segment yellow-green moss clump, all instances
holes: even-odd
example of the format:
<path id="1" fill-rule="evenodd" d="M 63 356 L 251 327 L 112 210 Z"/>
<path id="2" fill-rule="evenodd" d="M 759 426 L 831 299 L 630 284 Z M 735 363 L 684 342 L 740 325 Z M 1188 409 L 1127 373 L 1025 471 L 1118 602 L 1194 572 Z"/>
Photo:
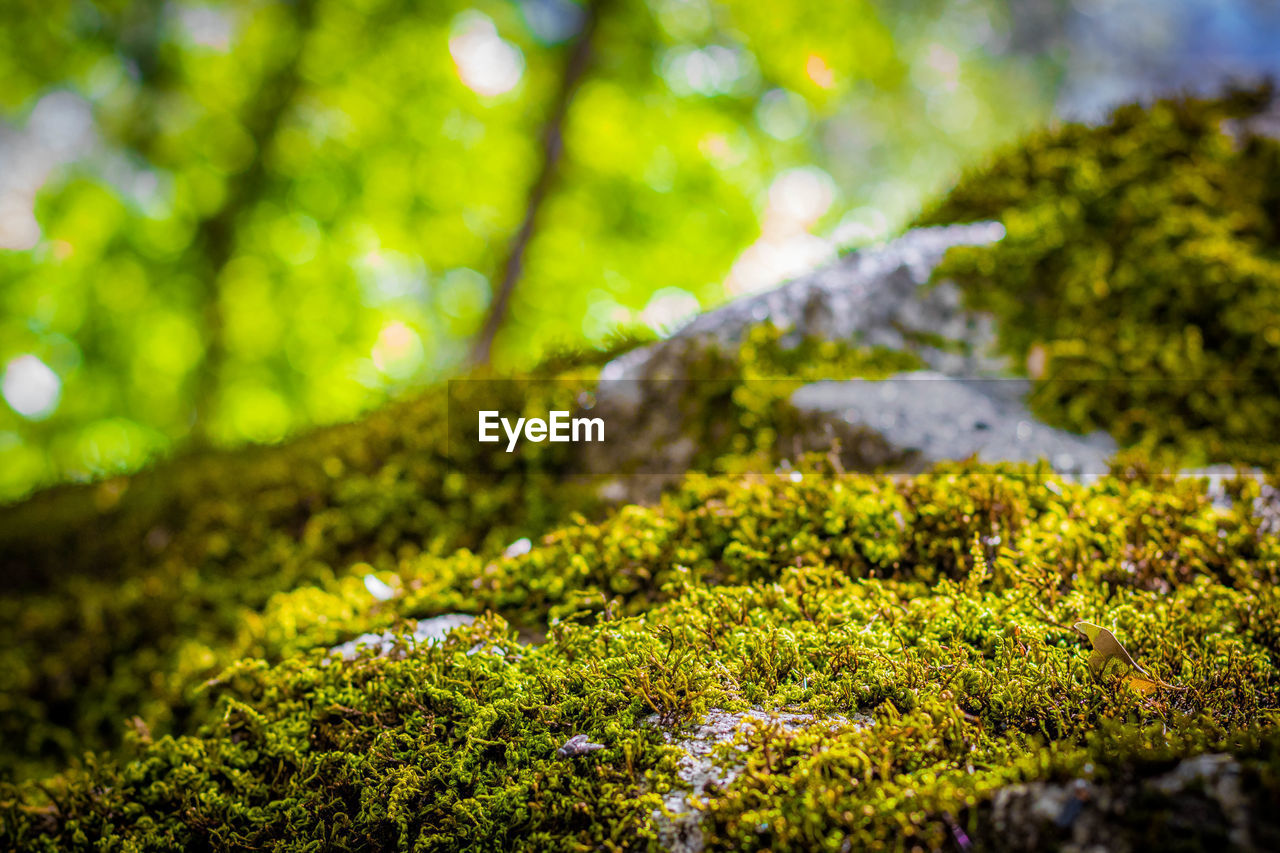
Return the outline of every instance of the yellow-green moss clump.
<path id="1" fill-rule="evenodd" d="M 444 388 L 375 413 L 361 422 L 317 431 L 281 447 L 181 458 L 152 471 L 90 485 L 62 487 L 0 512 L 0 570 L 7 592 L 0 600 L 0 780 L 55 770 L 84 751 L 118 744 L 122 721 L 137 714 L 157 731 L 182 731 L 193 708 L 192 690 L 242 654 L 260 654 L 259 627 L 278 593 L 297 590 L 291 608 L 315 596 L 342 598 L 340 613 L 354 613 L 372 601 L 360 578 L 419 555 L 443 555 L 461 547 L 490 554 L 516 539 L 546 531 L 575 512 L 598 514 L 601 502 L 587 483 L 565 476 L 567 445 L 530 445 L 517 453 L 446 459 L 447 411 Z M 778 449 L 779 437 L 800 428 L 800 419 L 785 402 L 785 391 L 806 376 L 881 375 L 915 365 L 910 356 L 813 341 L 783 350 L 776 330 L 764 326 L 748 337 L 734 357 L 706 353 L 694 373 L 709 380 L 690 386 L 697 398 L 677 401 L 692 432 L 702 428 L 707 410 L 737 427 L 720 435 L 697 433 L 700 467 Z M 539 376 L 579 377 L 579 381 L 530 385 L 538 399 L 512 398 L 511 409 L 570 408 L 578 387 L 589 387 L 597 365 L 630 342 L 606 352 L 550 360 Z M 747 383 L 761 377 L 792 376 L 791 383 Z M 493 387 L 517 396 L 525 389 L 514 385 Z"/>
<path id="2" fill-rule="evenodd" d="M 676 781 L 677 751 L 664 742 L 659 727 L 689 723 L 710 709 L 788 708 L 829 720 L 867 711 L 874 725 L 836 722 L 792 734 L 766 727 L 752 734 L 747 769 L 729 791 L 709 790 L 702 806 L 707 849 L 945 849 L 957 831 L 979 843 L 1000 841 L 991 798 L 1015 781 L 1082 779 L 1116 786 L 1171 770 L 1177 758 L 1214 750 L 1238 760 L 1242 798 L 1280 797 L 1280 668 L 1280 546 L 1258 482 L 1231 482 L 1215 504 L 1200 481 L 1124 475 L 1076 486 L 1034 468 L 955 465 L 908 479 L 843 474 L 814 461 L 792 476 L 692 477 L 653 508 L 627 507 L 594 524 L 579 521 L 540 538 L 530 552 L 509 558 L 411 556 L 395 572 L 401 592 L 376 611 L 355 614 L 337 597 L 297 593 L 278 600 L 262 627 L 281 663 L 242 659 L 203 688 L 209 702 L 190 735 L 157 737 L 139 722 L 123 752 L 41 783 L 3 789 L 3 847 L 27 850 L 223 848 L 258 849 L 642 849 L 656 844 L 655 810 Z M 461 609 L 492 613 L 435 646 L 345 661 L 328 654 L 327 644 L 410 617 Z M 1177 819 L 1175 797 L 1151 788 L 1114 830 L 1118 840 L 1204 842 L 1229 836 L 1236 817 L 1211 810 L 1187 838 Z M 1088 644 L 1069 627 L 1079 619 L 1107 626 L 1159 685 L 1141 690 L 1121 673 L 1094 673 Z M 579 733 L 605 748 L 576 757 L 559 757 L 556 749 Z M 546 631 L 536 644 L 523 645 L 512 625 Z M 1276 828 L 1260 809 L 1255 832 Z"/>
<path id="3" fill-rule="evenodd" d="M 441 460 L 446 410 L 440 394 L 393 406 L 357 424 L 324 430 L 282 447 L 177 460 L 154 471 L 95 484 L 62 488 L 1 512 L 0 570 L 8 587 L 0 609 L 0 773 L 21 775 L 118 740 L 119 721 L 137 713 L 158 723 L 187 713 L 186 686 L 211 676 L 227 661 L 220 651 L 279 590 L 339 585 L 352 564 L 363 561 L 384 570 L 417 553 L 446 553 L 459 546 L 487 547 L 560 520 L 565 505 L 585 506 L 585 499 L 541 467 L 548 454 L 536 449 L 508 470 L 487 471 L 475 465 L 470 482 L 449 475 Z"/>
<path id="4" fill-rule="evenodd" d="M 1124 443 L 1169 447 L 1186 459 L 1274 462 L 1280 445 L 1280 140 L 1250 133 L 1248 119 L 1273 101 L 1269 90 L 1244 92 L 1214 100 L 1181 99 L 1119 109 L 1102 127 L 1067 124 L 1041 131 L 964 178 L 948 196 L 921 218 L 922 225 L 998 218 L 1008 235 L 993 247 L 952 249 L 936 275 L 959 281 L 971 306 L 996 314 L 1001 343 L 1040 380 L 1034 407 L 1052 422 L 1083 431 L 1105 427 Z"/>

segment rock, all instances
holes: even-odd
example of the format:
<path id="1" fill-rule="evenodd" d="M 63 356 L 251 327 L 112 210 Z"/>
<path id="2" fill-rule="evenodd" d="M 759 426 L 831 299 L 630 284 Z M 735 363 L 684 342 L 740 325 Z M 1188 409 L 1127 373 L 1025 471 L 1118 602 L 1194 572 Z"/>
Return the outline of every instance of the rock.
<path id="1" fill-rule="evenodd" d="M 1206 480 L 1206 496 L 1210 499 L 1213 506 L 1223 511 L 1229 511 L 1234 503 L 1227 484 L 1239 478 L 1252 479 L 1261 483 L 1260 495 L 1255 500 L 1253 509 L 1255 516 L 1261 525 L 1265 526 L 1267 509 L 1270 494 L 1275 490 L 1265 483 L 1266 472 L 1258 468 L 1245 468 L 1224 464 L 1219 464 L 1198 468 L 1188 468 L 1179 470 L 1180 476 Z"/>
<path id="2" fill-rule="evenodd" d="M 604 745 L 591 742 L 586 735 L 579 734 L 568 739 L 556 752 L 557 756 L 564 758 L 584 755 L 597 750 L 604 749 Z"/>
<path id="3" fill-rule="evenodd" d="M 1264 484 L 1261 488 L 1259 496 L 1254 500 L 1252 509 L 1254 518 L 1258 521 L 1258 529 L 1259 535 L 1266 536 L 1280 535 L 1280 489 L 1270 484 Z"/>
<path id="4" fill-rule="evenodd" d="M 986 836 L 989 846 L 1018 851 L 1057 849 L 1068 851 L 1106 850 L 1116 853 L 1181 845 L 1182 849 L 1232 849 L 1245 851 L 1271 849 L 1270 840 L 1280 838 L 1274 810 L 1266 808 L 1258 794 L 1246 790 L 1242 767 L 1233 757 L 1221 754 L 1204 754 L 1180 761 L 1171 771 L 1149 777 L 1102 783 L 1077 779 L 1067 783 L 1040 782 L 1007 786 L 995 793 L 978 835 Z"/>
<path id="5" fill-rule="evenodd" d="M 527 553 L 532 549 L 532 543 L 529 538 L 525 537 L 519 539 L 507 546 L 503 553 L 503 557 L 509 559 L 515 558 Z"/>
<path id="6" fill-rule="evenodd" d="M 434 645 L 443 641 L 452 630 L 471 624 L 476 620 L 474 616 L 459 613 L 443 615 L 418 621 L 414 631 L 408 638 L 411 643 L 416 644 Z M 359 656 L 363 648 L 368 655 L 379 656 L 389 654 L 397 639 L 397 632 L 385 631 L 378 633 L 365 633 L 354 639 L 331 648 L 329 654 L 338 655 L 344 660 L 352 660 Z"/>
<path id="7" fill-rule="evenodd" d="M 918 371 L 882 381 L 860 380 L 823 381 L 802 387 L 791 395 L 791 403 L 802 411 L 825 412 L 853 425 L 869 426 L 898 448 L 912 453 L 925 463 L 976 456 L 984 462 L 1032 462 L 1045 458 L 1059 474 L 1077 477 L 1106 474 L 1108 458 L 1117 450 L 1113 438 L 1102 432 L 1081 436 L 1048 426 L 1035 419 L 1022 401 L 1031 385 L 1022 379 L 960 379 L 929 371 Z"/>
<path id="8" fill-rule="evenodd" d="M 880 248 L 863 251 L 766 293 L 749 296 L 701 315 L 667 339 L 622 355 L 603 368 L 596 407 L 635 436 L 655 474 L 676 474 L 686 470 L 699 448 L 681 446 L 679 426 L 671 424 L 671 407 L 662 405 L 659 384 L 688 374 L 688 360 L 708 346 L 729 352 L 752 326 L 768 321 L 788 331 L 782 343 L 808 336 L 888 347 L 917 354 L 932 370 L 902 375 L 889 382 L 835 381 L 814 383 L 794 392 L 789 401 L 811 421 L 805 435 L 791 437 L 802 451 L 839 439 L 848 468 L 918 470 L 933 462 L 977 456 L 985 461 L 1033 462 L 1044 458 L 1060 474 L 1079 477 L 1104 474 L 1117 445 L 1104 433 L 1080 436 L 1042 424 L 1023 403 L 1031 384 L 1012 376 L 1007 360 L 993 355 L 994 329 L 990 318 L 964 309 L 958 288 L 949 281 L 930 283 L 933 272 L 947 250 L 958 245 L 988 245 L 1004 236 L 1000 223 L 916 229 Z M 598 459 L 597 470 L 605 473 L 618 457 Z"/>
<path id="9" fill-rule="evenodd" d="M 950 281 L 931 283 L 932 274 L 948 249 L 963 245 L 987 245 L 1003 237 L 1000 223 L 986 223 L 915 229 L 879 248 L 862 250 L 768 292 L 748 296 L 700 315 L 666 339 L 621 355 L 603 367 L 591 411 L 626 437 L 625 444 L 586 448 L 581 455 L 584 474 L 655 474 L 640 485 L 609 482 L 601 486 L 602 496 L 635 502 L 652 499 L 667 479 L 687 472 L 703 448 L 690 439 L 678 402 L 685 394 L 681 384 L 699 376 L 697 363 L 710 349 L 730 356 L 752 327 L 768 322 L 784 330 L 783 347 L 808 337 L 854 342 L 912 353 L 941 374 L 969 377 L 1007 376 L 1007 359 L 993 355 L 994 327 L 990 317 L 964 309 L 959 289 Z M 838 439 L 846 467 L 863 470 L 906 464 L 913 459 L 913 437 L 853 424 L 815 404 L 801 434 L 784 436 L 789 452 L 829 449 Z M 975 439 L 955 441 L 957 449 L 936 448 L 939 459 L 968 456 Z M 1065 440 L 1057 443 L 1074 450 L 1079 443 Z"/>
<path id="10" fill-rule="evenodd" d="M 1003 226 L 993 221 L 972 224 L 915 229 L 879 248 L 854 252 L 831 265 L 769 291 L 741 298 L 725 306 L 703 313 L 665 340 L 628 352 L 606 365 L 601 374 L 602 382 L 683 377 L 682 361 L 693 343 L 729 350 L 754 326 L 768 321 L 789 332 L 793 341 L 808 336 L 831 340 L 855 340 L 865 344 L 915 352 L 932 368 L 954 375 L 998 375 L 1006 371 L 1007 362 L 988 353 L 994 336 L 990 318 L 963 309 L 959 290 L 949 281 L 925 288 L 946 251 L 954 246 L 991 244 L 1004 236 Z M 945 350 L 932 345 L 942 339 L 950 343 Z"/>
<path id="11" fill-rule="evenodd" d="M 1186 791 L 1200 791 L 1216 801 L 1227 821 L 1230 841 L 1238 849 L 1252 848 L 1249 826 L 1250 812 L 1249 803 L 1243 792 L 1241 781 L 1241 768 L 1238 762 L 1230 756 L 1221 754 L 1203 754 L 1184 760 L 1173 770 L 1151 781 L 1149 785 L 1167 796 L 1174 797 Z"/>

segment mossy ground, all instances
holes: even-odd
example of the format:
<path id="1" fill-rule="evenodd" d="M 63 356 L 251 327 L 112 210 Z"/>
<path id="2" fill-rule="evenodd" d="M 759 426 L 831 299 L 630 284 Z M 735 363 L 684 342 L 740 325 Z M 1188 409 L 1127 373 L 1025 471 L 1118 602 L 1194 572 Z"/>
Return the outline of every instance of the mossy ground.
<path id="1" fill-rule="evenodd" d="M 243 659 L 204 687 L 211 704 L 192 735 L 155 737 L 139 724 L 121 756 L 91 759 L 83 770 L 4 793 L 8 841 L 22 849 L 65 849 L 108 839 L 105 849 L 166 849 L 197 846 L 291 849 L 638 849 L 654 839 L 653 811 L 674 780 L 674 753 L 642 719 L 653 714 L 677 726 L 712 708 L 783 707 L 821 714 L 871 712 L 874 726 L 821 728 L 785 736 L 762 729 L 742 779 L 706 800 L 706 830 L 711 848 L 842 849 L 842 844 L 945 847 L 952 820 L 982 838 L 981 804 L 997 789 L 1016 781 L 1121 775 L 1134 763 L 1222 749 L 1259 763 L 1261 779 L 1279 782 L 1274 724 L 1279 702 L 1280 544 L 1253 515 L 1256 481 L 1235 482 L 1232 509 L 1217 508 L 1196 480 L 1109 478 L 1091 487 L 1068 484 L 1035 469 L 958 466 L 900 481 L 838 473 L 816 462 L 799 476 L 694 477 L 654 507 L 623 509 L 597 524 L 575 523 L 547 535 L 526 555 L 488 560 L 468 553 L 409 559 L 397 569 L 404 591 L 378 611 L 329 620 L 315 600 L 287 618 L 290 653 L 279 664 Z M 326 660 L 327 644 L 337 637 L 459 607 L 492 614 L 438 646 L 344 662 Z M 1089 645 L 1068 626 L 1081 618 L 1110 627 L 1143 666 L 1168 687 L 1146 694 L 1089 667 Z M 556 749 L 573 734 L 585 734 L 606 748 L 577 758 L 557 758 Z M 543 624 L 546 640 L 523 646 L 511 623 Z"/>
<path id="2" fill-rule="evenodd" d="M 734 436 L 700 435 L 700 468 L 653 504 L 607 509 L 545 444 L 497 466 L 444 460 L 445 406 L 435 394 L 277 448 L 178 460 L 151 473 L 57 491 L 4 511 L 0 561 L 15 590 L 0 603 L 0 767 L 0 848 L 26 850 L 317 849 L 632 850 L 658 846 L 654 811 L 678 782 L 678 752 L 661 735 L 713 709 L 786 709 L 851 722 L 792 731 L 766 725 L 748 733 L 743 775 L 700 803 L 707 849 L 943 849 L 1011 846 L 992 803 L 1015 782 L 1082 780 L 1118 786 L 1208 751 L 1235 755 L 1250 797 L 1280 802 L 1280 537 L 1271 485 L 1243 477 L 1211 495 L 1205 481 L 1168 476 L 1135 453 L 1091 486 L 1064 482 L 1044 468 L 951 464 L 911 477 L 844 473 L 834 453 L 776 468 L 802 424 L 778 393 L 764 394 L 742 378 L 874 375 L 911 366 L 910 356 L 809 341 L 787 352 L 766 328 L 730 359 L 707 356 L 703 399 L 679 401 L 696 424 L 700 405 L 726 409 L 742 428 Z M 1004 321 L 1006 346 L 1023 356 L 1042 346 L 1054 378 L 1071 353 L 1096 359 L 1122 342 L 1125 369 L 1180 371 L 1187 351 L 1205 376 L 1239 363 L 1258 384 L 1276 356 L 1268 337 L 1277 207 L 1264 182 L 1276 158 L 1265 142 L 1232 143 L 1221 122 L 1251 109 L 1249 99 L 1121 112 L 1106 129 L 1064 128 L 1034 139 L 930 215 L 936 220 L 1002 215 L 1009 235 L 996 248 L 955 250 L 946 269 Z M 1079 382 L 1080 408 L 1043 396 L 1044 411 L 1189 457 L 1271 462 L 1276 444 L 1260 428 L 1275 400 L 1223 396 L 1187 401 L 1161 391 L 1116 401 Z M 1149 790 L 1115 831 L 1130 848 L 1209 846 L 1228 837 L 1232 817 L 1213 804 L 1192 829 L 1164 819 L 1176 803 Z M 459 610 L 482 617 L 441 644 L 336 660 L 327 649 L 368 631 L 410 631 L 411 620 Z M 1070 626 L 1081 620 L 1107 627 L 1151 676 L 1090 666 L 1091 645 Z M 559 757 L 556 750 L 574 734 L 605 746 L 579 757 Z M 1150 307 L 1129 326 L 1104 295 Z M 1244 314 L 1219 300 L 1205 278 L 1239 292 Z M 571 360 L 554 365 L 590 383 L 594 368 Z M 379 602 L 364 587 L 369 574 L 395 591 Z M 1021 315 L 1024 293 L 1043 289 L 1046 302 Z M 502 546 L 526 535 L 530 551 L 503 557 Z M 1194 325 L 1205 347 L 1177 349 Z M 1157 207 L 1187 233 L 1162 230 Z"/>
<path id="3" fill-rule="evenodd" d="M 158 731 L 182 731 L 198 702 L 192 690 L 241 655 L 277 655 L 313 601 L 323 601 L 333 617 L 360 612 L 371 602 L 360 578 L 373 570 L 394 573 L 403 560 L 465 548 L 490 555 L 517 538 L 539 534 L 576 513 L 597 518 L 604 505 L 588 479 L 567 477 L 565 445 L 531 445 L 517 454 L 448 458 L 446 401 L 442 391 L 400 403 L 355 424 L 321 430 L 281 447 L 182 459 L 150 472 L 91 485 L 65 487 L 0 511 L 0 569 L 14 594 L 0 598 L 0 778 L 39 775 L 77 758 L 86 749 L 106 749 L 120 742 L 121 721 L 139 715 Z M 813 340 L 783 350 L 779 331 L 761 326 L 730 356 L 708 352 L 698 355 L 696 397 L 675 401 L 699 449 L 697 467 L 734 468 L 777 457 L 782 438 L 801 430 L 804 420 L 784 402 L 786 392 L 807 377 L 881 375 L 915 365 L 911 356 Z M 537 374 L 557 376 L 560 381 L 530 385 L 538 399 L 512 399 L 512 409 L 564 406 L 587 387 L 608 352 L 551 359 Z M 706 428 L 708 410 L 734 428 L 712 435 Z M 789 377 L 785 382 L 751 383 L 761 377 Z"/>

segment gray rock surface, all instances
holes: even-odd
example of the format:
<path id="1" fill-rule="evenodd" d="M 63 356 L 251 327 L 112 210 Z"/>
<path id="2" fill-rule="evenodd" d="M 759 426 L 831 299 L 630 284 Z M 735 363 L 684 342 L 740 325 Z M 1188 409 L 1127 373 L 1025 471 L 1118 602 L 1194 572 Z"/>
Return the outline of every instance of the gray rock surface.
<path id="1" fill-rule="evenodd" d="M 605 748 L 603 744 L 591 742 L 586 735 L 579 734 L 571 737 L 556 751 L 557 756 L 564 758 L 571 758 L 591 753 Z"/>
<path id="2" fill-rule="evenodd" d="M 459 613 L 442 615 L 434 618 L 419 620 L 413 633 L 406 637 L 411 644 L 433 645 L 442 642 L 453 629 L 469 625 L 475 621 L 475 616 Z M 353 660 L 363 653 L 373 656 L 388 655 L 395 646 L 398 634 L 389 630 L 378 633 L 365 633 L 354 639 L 331 648 L 330 653 L 338 656 L 345 660 Z"/>
<path id="3" fill-rule="evenodd" d="M 1108 458 L 1117 450 L 1114 440 L 1102 431 L 1084 437 L 1045 425 L 1035 418 L 1022 401 L 1031 385 L 1021 379 L 961 379 L 930 371 L 918 371 L 881 381 L 859 380 L 824 381 L 804 386 L 792 394 L 791 403 L 802 411 L 827 413 L 850 424 L 867 426 L 891 440 L 894 445 L 917 454 L 925 463 L 974 456 L 985 462 L 1034 462 L 1043 458 L 1060 474 L 1083 477 L 1106 474 Z"/>
<path id="4" fill-rule="evenodd" d="M 1259 525 L 1259 534 L 1269 536 L 1280 535 L 1280 489 L 1270 484 L 1263 484 L 1260 494 L 1253 502 L 1253 514 Z"/>
<path id="5" fill-rule="evenodd" d="M 1258 794 L 1246 789 L 1242 765 L 1226 754 L 1206 754 L 1183 760 L 1167 772 L 1121 782 L 1100 783 L 1079 779 L 1064 783 L 1040 782 L 1007 786 L 994 795 L 980 833 L 1001 849 L 1020 851 L 1044 850 L 1128 852 L 1177 845 L 1179 849 L 1227 849 L 1249 851 L 1276 849 L 1271 844 L 1280 839 L 1275 810 L 1260 803 Z"/>
<path id="6" fill-rule="evenodd" d="M 879 248 L 857 251 L 831 265 L 766 292 L 748 296 L 700 315 L 665 340 L 628 352 L 608 364 L 601 373 L 601 381 L 683 377 L 681 361 L 691 341 L 730 349 L 751 327 L 768 321 L 789 332 L 795 341 L 808 335 L 831 340 L 856 340 L 864 344 L 916 352 L 932 368 L 953 375 L 1001 375 L 1007 367 L 1005 361 L 990 354 L 993 330 L 990 318 L 963 309 L 958 288 L 948 281 L 924 288 L 947 250 L 958 245 L 988 245 L 1004 237 L 1003 226 L 993 221 L 973 224 L 915 229 Z M 953 343 L 944 349 L 933 346 L 941 337 Z"/>
<path id="7" fill-rule="evenodd" d="M 681 471 L 698 449 L 680 445 L 682 433 L 662 406 L 656 383 L 688 377 L 690 358 L 709 347 L 729 353 L 751 327 L 768 322 L 787 331 L 783 344 L 810 336 L 912 352 L 932 369 L 885 382 L 834 381 L 811 384 L 792 394 L 791 404 L 815 418 L 811 438 L 838 438 L 855 468 L 898 466 L 910 471 L 932 462 L 976 456 L 985 461 L 1033 462 L 1045 458 L 1058 473 L 1080 477 L 1104 474 L 1116 443 L 1104 433 L 1081 437 L 1040 423 L 1023 404 L 1030 383 L 1014 379 L 1007 360 L 994 354 L 994 328 L 990 317 L 964 309 L 958 288 L 949 281 L 931 283 L 932 274 L 948 249 L 963 245 L 988 245 L 1004 236 L 1000 223 L 984 223 L 913 230 L 880 248 L 861 251 L 771 291 L 746 297 L 697 317 L 666 340 L 624 354 L 603 368 L 597 406 L 644 438 L 665 474 Z M 600 470 L 607 470 L 612 459 L 604 459 Z"/>

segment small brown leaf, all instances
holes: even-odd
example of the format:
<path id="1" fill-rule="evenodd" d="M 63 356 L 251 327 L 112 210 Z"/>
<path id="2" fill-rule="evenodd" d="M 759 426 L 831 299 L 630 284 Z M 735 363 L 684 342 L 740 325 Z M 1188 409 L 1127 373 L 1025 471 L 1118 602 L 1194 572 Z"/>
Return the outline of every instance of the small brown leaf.
<path id="1" fill-rule="evenodd" d="M 1160 688 L 1177 689 L 1154 677 L 1135 661 L 1110 630 L 1090 623 L 1081 621 L 1072 625 L 1075 630 L 1088 638 L 1093 647 L 1089 660 L 1091 668 L 1097 675 L 1102 676 L 1111 665 L 1122 667 L 1125 674 L 1126 685 L 1143 696 L 1155 692 Z"/>
<path id="2" fill-rule="evenodd" d="M 1090 657 L 1090 665 L 1096 673 L 1102 674 L 1110 662 L 1114 660 L 1142 673 L 1149 676 L 1143 668 L 1137 664 L 1116 638 L 1111 631 L 1091 623 L 1080 621 L 1072 627 L 1089 639 L 1094 650 Z"/>

